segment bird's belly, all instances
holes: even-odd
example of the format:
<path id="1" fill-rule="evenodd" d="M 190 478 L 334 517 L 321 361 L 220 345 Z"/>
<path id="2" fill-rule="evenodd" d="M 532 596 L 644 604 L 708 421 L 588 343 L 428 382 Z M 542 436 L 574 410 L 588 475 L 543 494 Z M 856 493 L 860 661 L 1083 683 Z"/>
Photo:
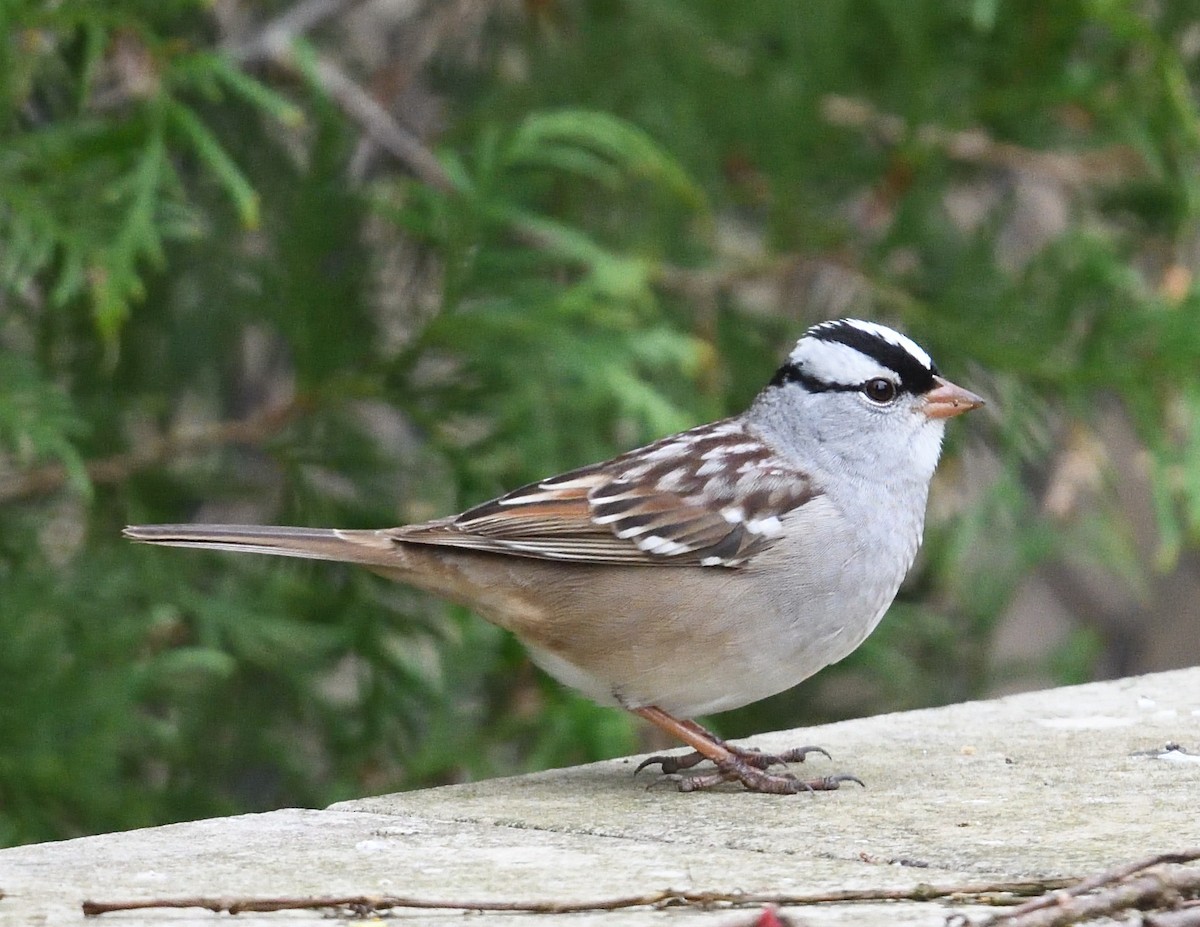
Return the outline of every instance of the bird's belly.
<path id="1" fill-rule="evenodd" d="M 783 691 L 849 654 L 873 630 L 892 600 L 915 552 L 920 530 L 874 534 L 819 499 L 804 507 L 804 522 L 741 568 L 659 565 L 639 566 L 576 564 L 569 570 L 533 558 L 464 556 L 454 579 L 480 591 L 496 587 L 510 592 L 496 599 L 473 593 L 470 602 L 482 615 L 517 634 L 546 672 L 597 701 L 634 708 L 655 705 L 682 718 L 732 709 Z"/>
<path id="2" fill-rule="evenodd" d="M 852 652 L 875 626 L 895 593 L 894 586 L 863 596 L 863 578 L 852 566 L 800 578 L 764 564 L 772 581 L 754 575 L 756 568 L 596 568 L 595 581 L 557 596 L 562 612 L 534 627 L 514 628 L 540 666 L 558 680 L 603 703 L 618 703 L 630 708 L 655 705 L 677 716 L 690 717 L 732 709 L 783 691 Z M 629 570 L 639 571 L 641 609 L 625 595 Z"/>

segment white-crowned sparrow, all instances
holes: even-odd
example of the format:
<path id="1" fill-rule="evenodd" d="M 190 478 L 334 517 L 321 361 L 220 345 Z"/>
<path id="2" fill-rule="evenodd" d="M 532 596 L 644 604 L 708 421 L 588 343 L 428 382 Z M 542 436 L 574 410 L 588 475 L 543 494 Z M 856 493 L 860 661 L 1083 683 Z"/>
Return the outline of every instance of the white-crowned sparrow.
<path id="1" fill-rule="evenodd" d="M 941 378 L 928 354 L 910 339 L 880 324 L 840 319 L 811 327 L 750 408 L 740 415 L 674 435 L 608 460 L 526 486 L 454 516 L 382 531 L 210 525 L 159 525 L 126 528 L 134 541 L 352 562 L 464 605 L 517 635 L 546 672 L 595 699 L 632 710 L 694 748 L 695 754 L 651 759 L 672 775 L 707 758 L 718 768 L 711 776 L 673 777 L 684 791 L 734 780 L 753 790 L 781 793 L 836 787 L 845 775 L 809 781 L 766 771 L 773 763 L 801 760 L 810 747 L 770 756 L 726 744 L 689 718 L 739 707 L 789 688 L 853 651 L 875 627 L 892 601 L 920 545 L 929 484 L 940 453 L 945 420 L 981 405 L 981 398 Z"/>

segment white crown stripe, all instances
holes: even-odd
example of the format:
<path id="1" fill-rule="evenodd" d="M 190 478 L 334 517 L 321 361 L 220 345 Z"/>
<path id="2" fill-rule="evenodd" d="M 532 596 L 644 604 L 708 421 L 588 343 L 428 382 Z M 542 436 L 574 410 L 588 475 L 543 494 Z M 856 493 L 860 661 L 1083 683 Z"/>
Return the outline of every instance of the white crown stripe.
<path id="1" fill-rule="evenodd" d="M 931 356 L 915 342 L 906 336 L 886 326 L 877 323 L 854 319 L 843 319 L 824 322 L 813 327 L 811 331 L 825 331 L 844 326 L 853 327 L 865 333 L 878 337 L 887 342 L 903 349 L 910 354 L 926 368 L 932 370 L 934 365 Z"/>

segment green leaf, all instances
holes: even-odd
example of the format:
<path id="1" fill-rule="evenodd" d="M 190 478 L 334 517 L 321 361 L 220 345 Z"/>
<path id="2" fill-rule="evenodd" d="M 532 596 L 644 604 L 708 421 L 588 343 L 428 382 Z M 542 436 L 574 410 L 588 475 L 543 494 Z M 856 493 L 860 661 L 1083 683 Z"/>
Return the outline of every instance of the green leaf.
<path id="1" fill-rule="evenodd" d="M 621 118 L 602 112 L 569 109 L 530 115 L 514 134 L 505 151 L 506 163 L 511 167 L 554 163 L 557 167 L 613 185 L 620 171 L 632 178 L 646 179 L 667 190 L 692 207 L 701 208 L 705 202 L 705 195 L 677 161 L 673 158 L 645 132 Z"/>
<path id="2" fill-rule="evenodd" d="M 198 158 L 212 171 L 233 201 L 238 211 L 242 224 L 249 229 L 257 228 L 260 222 L 260 205 L 258 195 L 248 180 L 216 138 L 190 108 L 180 103 L 171 103 L 166 106 L 170 124 L 184 135 L 190 143 Z"/>
<path id="3" fill-rule="evenodd" d="M 59 462 L 66 469 L 69 483 L 79 492 L 87 494 L 90 490 L 84 462 L 75 446 L 74 439 L 87 433 L 88 429 L 68 396 L 61 388 L 44 380 L 34 365 L 26 358 L 0 350 L 0 448 L 7 448 L 13 460 L 23 467 L 31 467 L 48 459 Z"/>
<path id="4" fill-rule="evenodd" d="M 232 61 L 220 55 L 197 55 L 196 57 L 208 72 L 235 94 L 253 106 L 263 111 L 289 128 L 300 128 L 306 123 L 306 117 L 302 108 L 262 82 L 247 74 Z"/>

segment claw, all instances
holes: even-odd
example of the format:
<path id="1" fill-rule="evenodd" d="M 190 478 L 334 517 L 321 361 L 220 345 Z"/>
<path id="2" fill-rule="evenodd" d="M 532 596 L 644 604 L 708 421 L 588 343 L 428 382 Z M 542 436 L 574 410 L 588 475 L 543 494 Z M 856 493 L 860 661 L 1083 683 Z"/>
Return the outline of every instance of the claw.
<path id="1" fill-rule="evenodd" d="M 831 754 L 823 748 L 812 745 L 789 749 L 779 754 L 772 756 L 776 761 L 784 764 L 798 762 L 804 762 L 808 753 L 818 753 L 824 756 L 828 759 L 832 760 Z"/>
<path id="2" fill-rule="evenodd" d="M 703 761 L 705 757 L 697 751 L 682 756 L 660 755 L 652 756 L 641 762 L 634 771 L 635 776 L 643 769 L 650 765 L 659 764 L 664 774 L 673 774 L 692 767 Z"/>

